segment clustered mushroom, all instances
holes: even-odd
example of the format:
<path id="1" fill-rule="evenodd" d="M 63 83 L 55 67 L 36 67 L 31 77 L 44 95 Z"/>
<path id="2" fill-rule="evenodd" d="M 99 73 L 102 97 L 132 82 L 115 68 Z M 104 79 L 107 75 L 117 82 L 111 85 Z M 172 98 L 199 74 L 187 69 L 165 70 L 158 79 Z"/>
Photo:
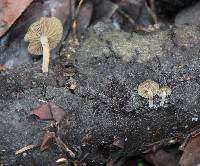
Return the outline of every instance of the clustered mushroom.
<path id="1" fill-rule="evenodd" d="M 159 84 L 158 84 L 155 82 L 151 80 L 146 80 L 145 82 L 141 83 L 138 87 L 138 94 L 143 97 L 146 98 L 148 98 L 149 102 L 149 106 L 150 108 L 153 107 L 153 97 L 158 93 L 159 89 Z"/>
<path id="2" fill-rule="evenodd" d="M 163 106 L 166 98 L 168 96 L 172 93 L 172 91 L 169 87 L 165 86 L 166 87 L 162 87 L 159 91 L 158 96 L 162 98 L 161 99 L 160 106 Z"/>
<path id="3" fill-rule="evenodd" d="M 35 22 L 36 23 L 31 24 L 24 38 L 25 41 L 29 42 L 28 50 L 30 54 L 39 55 L 43 54 L 43 57 L 42 70 L 44 73 L 48 72 L 48 68 L 50 59 L 50 50 L 51 50 L 56 47 L 56 46 L 60 41 L 62 37 L 63 33 L 63 27 L 61 21 L 55 17 L 41 17 L 40 20 Z"/>
<path id="4" fill-rule="evenodd" d="M 157 96 L 161 97 L 160 107 L 161 106 L 163 106 L 166 98 L 168 96 L 172 93 L 172 90 L 168 87 L 167 86 L 160 88 L 158 83 L 156 83 L 156 82 L 149 79 L 143 82 L 144 83 L 139 84 L 138 89 L 138 94 L 143 97 L 146 98 L 148 98 L 149 102 L 149 106 L 150 108 L 154 106 L 153 104 L 153 100 L 154 96 L 159 95 Z"/>

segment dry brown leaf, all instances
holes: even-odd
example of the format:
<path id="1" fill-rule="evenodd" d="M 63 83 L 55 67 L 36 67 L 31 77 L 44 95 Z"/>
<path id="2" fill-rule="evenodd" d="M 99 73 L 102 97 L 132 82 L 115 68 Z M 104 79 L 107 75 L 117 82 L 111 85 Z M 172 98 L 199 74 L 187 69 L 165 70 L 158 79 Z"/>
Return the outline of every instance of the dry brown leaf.
<path id="1" fill-rule="evenodd" d="M 51 110 L 51 112 L 53 116 L 53 119 L 58 123 L 60 123 L 61 119 L 62 120 L 66 113 L 65 112 L 63 109 L 51 102 L 49 103 Z"/>
<path id="2" fill-rule="evenodd" d="M 44 135 L 42 143 L 40 147 L 40 150 L 43 151 L 47 149 L 51 144 L 55 138 L 56 136 L 55 137 L 55 132 L 51 132 L 47 131 Z"/>
<path id="3" fill-rule="evenodd" d="M 169 153 L 161 149 L 155 152 L 151 152 L 145 155 L 144 159 L 149 162 L 156 166 L 178 166 L 179 164 L 179 158 L 175 155 L 173 153 Z"/>
<path id="4" fill-rule="evenodd" d="M 52 120 L 53 118 L 50 110 L 49 103 L 45 103 L 47 104 L 44 104 L 38 107 L 31 112 L 30 115 L 35 115 L 39 117 L 40 119 L 45 120 Z"/>
<path id="5" fill-rule="evenodd" d="M 199 164 L 200 164 L 200 135 L 195 136 L 197 137 L 192 137 L 190 141 L 189 141 L 184 149 L 184 151 L 180 160 L 180 165 L 183 166 L 190 166 L 195 165 L 195 166 Z"/>
<path id="6" fill-rule="evenodd" d="M 39 117 L 40 119 L 45 120 L 55 120 L 58 124 L 62 120 L 65 115 L 65 111 L 63 109 L 56 105 L 52 102 L 47 102 L 49 103 L 44 104 L 33 110 L 30 114 L 31 115 L 35 115 Z"/>
<path id="7" fill-rule="evenodd" d="M 0 37 L 8 30 L 17 19 L 22 13 L 30 4 L 33 0 L 1 0 L 0 3 Z"/>
<path id="8" fill-rule="evenodd" d="M 77 33 L 80 34 L 82 32 L 89 26 L 91 19 L 93 11 L 93 2 L 91 1 L 87 1 L 87 2 L 83 4 L 80 10 L 79 14 L 77 18 Z"/>

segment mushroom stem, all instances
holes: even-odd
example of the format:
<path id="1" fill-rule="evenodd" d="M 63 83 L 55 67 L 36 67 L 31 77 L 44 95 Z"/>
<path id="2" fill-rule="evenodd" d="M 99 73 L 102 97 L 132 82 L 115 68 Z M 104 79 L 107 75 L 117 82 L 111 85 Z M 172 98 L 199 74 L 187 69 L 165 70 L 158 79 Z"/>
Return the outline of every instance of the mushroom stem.
<path id="1" fill-rule="evenodd" d="M 149 107 L 152 108 L 153 106 L 153 92 L 151 91 L 148 92 L 149 96 Z"/>
<path id="2" fill-rule="evenodd" d="M 42 71 L 43 73 L 47 73 L 48 72 L 48 68 L 50 59 L 50 50 L 48 40 L 46 36 L 42 35 L 40 38 L 41 43 L 43 48 L 43 56 Z"/>
<path id="3" fill-rule="evenodd" d="M 162 92 L 161 97 L 160 107 L 161 106 L 163 106 L 167 95 L 166 92 Z"/>

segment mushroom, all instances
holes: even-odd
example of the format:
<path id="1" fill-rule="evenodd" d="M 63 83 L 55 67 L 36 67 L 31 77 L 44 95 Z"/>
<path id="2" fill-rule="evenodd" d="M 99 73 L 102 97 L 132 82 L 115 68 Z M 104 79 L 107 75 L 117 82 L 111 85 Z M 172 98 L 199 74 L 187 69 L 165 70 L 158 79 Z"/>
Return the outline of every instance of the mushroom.
<path id="1" fill-rule="evenodd" d="M 171 88 L 170 88 L 166 86 L 164 87 L 163 87 L 160 89 L 158 94 L 161 98 L 160 106 L 163 106 L 165 101 L 166 97 L 170 95 L 172 92 Z"/>
<path id="2" fill-rule="evenodd" d="M 70 77 L 66 84 L 68 89 L 73 92 L 74 92 L 75 88 L 76 90 L 77 84 L 77 83 L 75 79 L 71 77 Z"/>
<path id="3" fill-rule="evenodd" d="M 42 69 L 43 72 L 48 72 L 48 68 L 50 59 L 50 50 L 56 47 L 56 46 L 60 41 L 62 37 L 63 31 L 63 27 L 61 21 L 55 17 L 41 17 L 40 20 L 35 22 L 36 23 L 31 24 L 24 38 L 25 41 L 29 42 L 28 50 L 30 54 L 39 55 L 43 54 L 43 58 Z"/>
<path id="4" fill-rule="evenodd" d="M 153 107 L 153 97 L 158 94 L 159 90 L 159 84 L 151 80 L 146 80 L 145 82 L 141 83 L 138 87 L 138 94 L 143 97 L 146 98 L 150 99 L 149 100 L 149 106 L 150 108 Z"/>

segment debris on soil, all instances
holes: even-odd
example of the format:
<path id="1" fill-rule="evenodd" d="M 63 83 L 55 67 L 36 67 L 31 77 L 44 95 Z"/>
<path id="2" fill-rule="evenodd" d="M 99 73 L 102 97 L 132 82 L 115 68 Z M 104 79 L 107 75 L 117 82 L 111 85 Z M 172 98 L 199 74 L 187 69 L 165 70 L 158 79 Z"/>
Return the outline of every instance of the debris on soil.
<path id="1" fill-rule="evenodd" d="M 31 150 L 40 146 L 41 145 L 29 145 L 25 147 L 24 147 L 19 150 L 18 150 L 14 153 L 17 155 L 25 152 L 29 150 Z"/>
<path id="2" fill-rule="evenodd" d="M 30 115 L 34 115 L 38 116 L 41 120 L 53 120 L 59 124 L 64 117 L 66 113 L 65 112 L 63 109 L 56 105 L 52 102 L 47 102 L 49 103 L 44 104 L 33 110 L 30 114 Z"/>
<path id="3" fill-rule="evenodd" d="M 200 155 L 199 157 L 200 151 L 200 136 L 199 134 L 197 135 L 191 137 L 191 138 L 183 150 L 183 153 L 180 160 L 180 165 L 183 166 L 187 166 L 196 165 L 200 164 Z"/>
<path id="4" fill-rule="evenodd" d="M 61 137 L 57 137 L 56 140 L 57 145 L 62 146 L 60 147 L 64 147 L 65 150 L 69 153 L 72 158 L 74 158 L 76 156 L 74 152 L 59 138 Z"/>
<path id="5" fill-rule="evenodd" d="M 56 160 L 56 163 L 60 164 L 61 163 L 65 163 L 65 165 L 68 165 L 69 164 L 67 159 L 65 158 L 58 158 L 60 159 Z"/>
<path id="6" fill-rule="evenodd" d="M 47 149 L 55 139 L 56 135 L 55 132 L 52 132 L 48 131 L 46 132 L 45 132 L 42 143 L 40 147 L 40 150 L 43 151 Z"/>

